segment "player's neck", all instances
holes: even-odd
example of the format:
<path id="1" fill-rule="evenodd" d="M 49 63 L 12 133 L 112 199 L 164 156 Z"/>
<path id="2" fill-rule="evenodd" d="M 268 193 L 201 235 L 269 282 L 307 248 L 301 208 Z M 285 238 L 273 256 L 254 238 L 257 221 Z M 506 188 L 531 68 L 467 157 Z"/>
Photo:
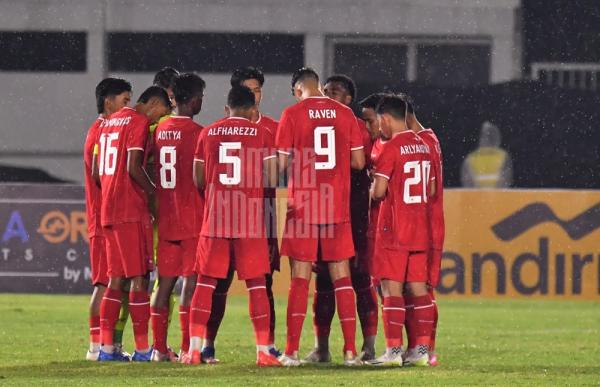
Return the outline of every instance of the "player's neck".
<path id="1" fill-rule="evenodd" d="M 302 95 L 302 99 L 305 99 L 313 97 L 323 97 L 324 95 L 319 89 L 307 88 L 308 89 L 304 89 Z"/>
<path id="2" fill-rule="evenodd" d="M 176 109 L 176 112 L 177 116 L 193 118 L 193 110 L 192 108 L 185 105 L 178 105 Z"/>
<path id="3" fill-rule="evenodd" d="M 406 132 L 410 132 L 411 130 L 407 127 L 400 127 L 395 129 L 394 130 L 393 128 L 391 137 L 392 139 L 398 135 Z"/>
<path id="4" fill-rule="evenodd" d="M 261 115 L 260 111 L 256 110 L 256 111 L 253 115 L 251 119 L 251 122 L 256 123 L 261 120 Z"/>

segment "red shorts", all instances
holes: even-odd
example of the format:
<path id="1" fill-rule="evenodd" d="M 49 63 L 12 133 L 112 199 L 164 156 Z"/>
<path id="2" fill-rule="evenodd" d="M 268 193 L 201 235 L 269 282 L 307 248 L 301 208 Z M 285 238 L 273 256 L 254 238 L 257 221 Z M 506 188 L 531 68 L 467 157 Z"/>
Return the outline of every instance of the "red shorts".
<path id="1" fill-rule="evenodd" d="M 310 262 L 325 261 L 341 261 L 349 259 L 355 255 L 351 226 L 350 222 L 344 223 L 321 225 L 304 223 L 297 220 L 288 218 L 286 222 L 282 243 L 281 254 L 300 261 Z M 320 247 L 320 254 L 317 253 Z"/>
<path id="2" fill-rule="evenodd" d="M 442 255 L 442 249 L 436 249 L 434 248 L 429 250 L 428 255 L 428 281 L 427 281 L 430 286 L 435 288 L 439 284 L 441 267 Z"/>
<path id="3" fill-rule="evenodd" d="M 426 282 L 428 279 L 428 254 L 425 252 L 411 252 L 399 250 L 393 250 L 382 247 L 376 246 L 375 250 L 375 254 L 373 262 L 373 270 L 372 275 L 379 279 L 386 279 L 401 282 Z"/>
<path id="4" fill-rule="evenodd" d="M 231 267 L 237 271 L 238 278 L 242 280 L 262 277 L 270 272 L 269 256 L 267 240 L 264 238 L 244 238 L 240 239 L 218 238 L 200 236 L 197 250 L 196 267 L 196 273 L 215 278 L 227 278 L 228 271 Z"/>
<path id="5" fill-rule="evenodd" d="M 185 240 L 173 241 L 159 240 L 157 250 L 157 267 L 159 276 L 167 277 L 190 276 L 194 274 L 194 270 L 196 257 L 196 252 L 198 244 L 198 238 L 190 238 Z"/>
<path id="6" fill-rule="evenodd" d="M 109 279 L 108 272 L 108 266 L 106 250 L 106 240 L 104 236 L 92 236 L 89 241 L 89 248 L 91 271 L 91 281 L 94 286 L 100 285 L 104 286 L 108 286 Z"/>
<path id="7" fill-rule="evenodd" d="M 139 222 L 129 222 L 104 227 L 108 262 L 108 273 L 109 277 L 124 277 L 129 278 L 138 276 L 142 276 L 153 270 L 153 256 L 152 225 Z"/>

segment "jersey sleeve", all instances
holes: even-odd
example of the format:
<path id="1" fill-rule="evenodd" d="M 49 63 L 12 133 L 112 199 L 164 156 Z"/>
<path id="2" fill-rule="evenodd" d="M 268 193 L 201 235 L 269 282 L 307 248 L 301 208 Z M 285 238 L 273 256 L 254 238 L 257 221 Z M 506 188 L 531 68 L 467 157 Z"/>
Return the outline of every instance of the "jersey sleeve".
<path id="1" fill-rule="evenodd" d="M 364 149 L 364 145 L 362 133 L 360 127 L 356 118 L 352 114 L 351 123 L 350 134 L 351 134 L 350 138 L 351 150 L 353 151 L 355 150 Z"/>
<path id="2" fill-rule="evenodd" d="M 386 147 L 380 155 L 377 162 L 374 175 L 383 177 L 389 180 L 392 178 L 394 170 L 396 158 L 396 151 L 390 147 Z"/>
<path id="3" fill-rule="evenodd" d="M 278 126 L 275 143 L 278 152 L 284 154 L 289 155 L 293 146 L 293 120 L 289 111 L 286 109 L 283 113 L 280 121 Z"/>
<path id="4" fill-rule="evenodd" d="M 195 147 L 194 157 L 194 161 L 199 161 L 204 163 L 205 161 L 204 141 L 205 136 L 203 132 L 200 132 L 200 133 L 197 138 L 196 149 Z"/>
<path id="5" fill-rule="evenodd" d="M 264 133 L 263 137 L 264 155 L 263 160 L 264 160 L 270 159 L 276 157 L 276 151 L 273 137 L 266 127 Z"/>
<path id="6" fill-rule="evenodd" d="M 133 117 L 127 139 L 126 146 L 127 150 L 138 150 L 145 151 L 146 149 L 148 138 L 148 120 L 144 118 L 140 117 Z"/>

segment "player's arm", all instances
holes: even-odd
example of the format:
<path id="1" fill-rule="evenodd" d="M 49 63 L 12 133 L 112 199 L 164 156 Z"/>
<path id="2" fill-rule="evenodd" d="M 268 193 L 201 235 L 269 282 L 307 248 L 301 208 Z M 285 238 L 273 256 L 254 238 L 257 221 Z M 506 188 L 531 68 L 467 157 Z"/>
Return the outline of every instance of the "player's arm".
<path id="1" fill-rule="evenodd" d="M 374 201 L 380 201 L 385 198 L 388 186 L 388 178 L 380 174 L 375 174 L 375 178 L 372 187 L 371 192 L 371 196 Z"/>
<path id="2" fill-rule="evenodd" d="M 195 159 L 193 166 L 193 181 L 199 192 L 202 193 L 204 190 L 206 184 L 205 173 L 205 163 L 203 160 Z"/>
<path id="3" fill-rule="evenodd" d="M 351 144 L 351 169 L 361 170 L 365 167 L 365 163 L 364 144 L 362 135 L 360 127 L 356 118 L 353 113 L 350 112 L 351 118 L 350 142 Z"/>
<path id="4" fill-rule="evenodd" d="M 275 156 L 271 156 L 263 160 L 265 175 L 265 188 L 274 188 L 277 186 L 278 176 L 278 160 Z"/>
<path id="5" fill-rule="evenodd" d="M 143 167 L 144 151 L 139 149 L 130 149 L 128 151 L 127 170 L 129 175 L 144 191 L 147 195 L 152 196 L 155 191 L 155 186 L 148 175 Z"/>
<path id="6" fill-rule="evenodd" d="M 351 153 L 351 167 L 352 169 L 361 170 L 365 167 L 365 159 L 364 148 L 359 148 L 361 149 L 353 149 Z"/>
<path id="7" fill-rule="evenodd" d="M 97 186 L 100 187 L 101 185 L 99 169 L 98 156 L 98 146 L 96 143 L 94 146 L 92 157 L 91 171 L 92 177 L 94 180 Z"/>

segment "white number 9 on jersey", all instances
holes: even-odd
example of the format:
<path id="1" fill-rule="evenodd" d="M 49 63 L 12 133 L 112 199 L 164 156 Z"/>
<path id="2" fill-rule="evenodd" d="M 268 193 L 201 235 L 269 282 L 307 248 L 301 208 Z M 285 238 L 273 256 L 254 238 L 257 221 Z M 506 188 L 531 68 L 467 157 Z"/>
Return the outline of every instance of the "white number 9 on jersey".
<path id="1" fill-rule="evenodd" d="M 404 173 L 409 173 L 413 175 L 407 178 L 404 184 L 403 199 L 406 204 L 426 203 L 427 201 L 429 176 L 430 174 L 430 161 L 411 161 L 404 164 Z M 422 184 L 422 195 L 410 195 L 410 186 Z"/>
<path id="2" fill-rule="evenodd" d="M 321 162 L 315 162 L 315 169 L 320 170 L 333 169 L 336 165 L 335 136 L 334 126 L 319 126 L 314 129 L 314 148 L 316 155 L 323 156 L 327 156 L 327 161 Z M 322 141 L 322 135 L 326 135 L 327 147 L 324 147 Z"/>
<path id="3" fill-rule="evenodd" d="M 174 189 L 176 185 L 176 176 L 177 176 L 175 167 L 176 161 L 176 146 L 165 146 L 160 148 L 160 175 L 161 187 L 165 189 Z"/>

